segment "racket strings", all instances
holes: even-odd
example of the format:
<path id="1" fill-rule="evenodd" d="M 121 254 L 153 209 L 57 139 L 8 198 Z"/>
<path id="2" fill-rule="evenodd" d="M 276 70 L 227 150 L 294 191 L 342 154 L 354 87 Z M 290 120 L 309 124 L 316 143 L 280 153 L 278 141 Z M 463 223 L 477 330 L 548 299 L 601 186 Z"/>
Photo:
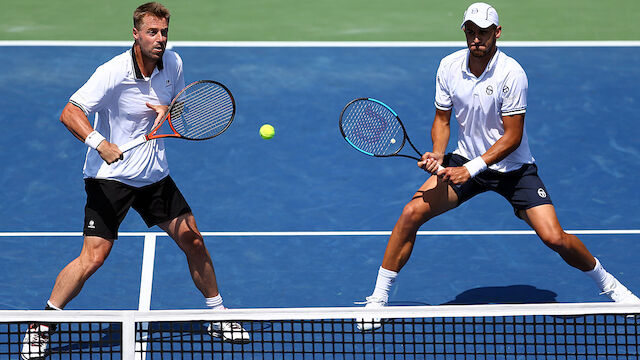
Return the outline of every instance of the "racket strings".
<path id="1" fill-rule="evenodd" d="M 359 100 L 352 103 L 345 111 L 342 120 L 341 125 L 346 138 L 356 147 L 365 152 L 375 155 L 390 155 L 398 152 L 404 143 L 404 134 L 401 125 L 394 114 L 385 107 L 377 103 L 367 100 Z"/>
<path id="2" fill-rule="evenodd" d="M 233 117 L 234 113 L 234 103 L 231 96 L 226 89 L 216 83 L 202 82 L 190 87 L 184 91 L 171 109 L 171 123 L 175 131 L 183 137 L 193 139 L 206 139 L 217 135 L 226 129 Z"/>
<path id="3" fill-rule="evenodd" d="M 191 100 L 192 104 L 191 108 L 189 109 L 190 115 L 183 119 L 185 123 L 190 129 L 188 129 L 189 137 L 194 138 L 200 138 L 214 136 L 218 128 L 226 126 L 233 113 L 233 102 L 225 89 L 217 86 L 201 86 L 194 90 L 187 95 L 187 102 Z"/>

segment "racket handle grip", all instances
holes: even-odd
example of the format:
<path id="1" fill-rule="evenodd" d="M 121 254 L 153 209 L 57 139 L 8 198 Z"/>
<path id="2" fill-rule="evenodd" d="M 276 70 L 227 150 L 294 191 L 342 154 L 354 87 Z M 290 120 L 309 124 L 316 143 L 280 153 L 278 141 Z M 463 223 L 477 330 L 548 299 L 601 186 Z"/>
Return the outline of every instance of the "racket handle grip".
<path id="1" fill-rule="evenodd" d="M 444 170 L 444 167 L 441 165 L 439 165 L 437 170 L 433 173 L 432 174 L 432 175 L 436 175 L 439 171 Z"/>
<path id="2" fill-rule="evenodd" d="M 146 135 L 142 135 L 138 137 L 137 137 L 121 146 L 119 146 L 120 149 L 123 153 L 128 151 L 142 144 L 147 141 Z"/>

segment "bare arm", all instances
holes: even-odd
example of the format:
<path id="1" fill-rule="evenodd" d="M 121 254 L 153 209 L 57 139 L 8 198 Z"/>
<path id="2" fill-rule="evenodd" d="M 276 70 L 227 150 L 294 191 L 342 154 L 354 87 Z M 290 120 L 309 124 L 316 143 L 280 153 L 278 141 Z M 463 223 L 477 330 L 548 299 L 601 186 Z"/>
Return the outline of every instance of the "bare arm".
<path id="1" fill-rule="evenodd" d="M 84 113 L 80 108 L 76 106 L 71 103 L 67 103 L 63 110 L 61 115 L 60 120 L 75 137 L 81 141 L 85 142 L 84 141 L 89 134 L 94 130 L 91 125 L 88 119 Z"/>
<path id="2" fill-rule="evenodd" d="M 438 167 L 442 162 L 450 136 L 450 126 L 451 110 L 444 111 L 437 108 L 431 130 L 431 135 L 433 146 L 432 151 L 424 154 L 418 164 L 418 166 L 428 172 L 433 173 L 437 171 Z"/>
<path id="3" fill-rule="evenodd" d="M 517 114 L 519 115 L 505 116 L 502 117 L 504 129 L 504 133 L 502 137 L 487 150 L 482 156 L 483 159 L 488 166 L 496 163 L 502 160 L 518 148 L 521 142 L 524 130 L 524 120 L 525 114 Z"/>
<path id="4" fill-rule="evenodd" d="M 62 112 L 60 120 L 77 139 L 84 142 L 87 136 L 94 131 L 88 119 L 82 110 L 78 107 L 70 103 L 67 103 Z M 117 161 L 123 158 L 123 155 L 116 145 L 104 140 L 98 145 L 96 149 L 102 158 L 109 164 Z"/>
<path id="5" fill-rule="evenodd" d="M 504 135 L 495 143 L 481 156 L 483 161 L 489 166 L 502 160 L 518 148 L 521 142 L 524 130 L 524 114 L 517 114 L 519 115 L 505 116 L 502 117 L 504 129 Z M 465 166 L 447 168 L 439 173 L 446 180 L 456 184 L 462 184 L 470 179 L 471 175 Z"/>

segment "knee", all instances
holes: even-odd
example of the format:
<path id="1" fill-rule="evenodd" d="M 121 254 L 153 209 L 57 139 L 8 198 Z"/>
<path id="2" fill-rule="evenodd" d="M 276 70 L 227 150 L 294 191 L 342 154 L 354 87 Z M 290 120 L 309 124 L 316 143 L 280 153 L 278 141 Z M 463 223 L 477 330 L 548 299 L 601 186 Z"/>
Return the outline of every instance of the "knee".
<path id="1" fill-rule="evenodd" d="M 188 255 L 194 255 L 206 253 L 206 247 L 202 236 L 198 233 L 193 232 L 189 232 L 182 235 L 180 243 L 182 244 L 182 248 L 184 252 Z"/>
<path id="2" fill-rule="evenodd" d="M 411 202 L 405 206 L 401 215 L 400 219 L 402 223 L 411 226 L 418 227 L 425 223 L 429 218 L 427 214 L 422 207 L 414 202 Z"/>
<path id="3" fill-rule="evenodd" d="M 569 243 L 568 239 L 569 235 L 563 231 L 551 231 L 540 235 L 541 240 L 543 241 L 545 245 L 552 249 L 556 251 L 561 251 L 567 248 Z"/>
<path id="4" fill-rule="evenodd" d="M 82 263 L 84 272 L 87 277 L 96 272 L 104 263 L 108 255 L 98 252 L 94 252 L 84 255 L 82 258 Z"/>

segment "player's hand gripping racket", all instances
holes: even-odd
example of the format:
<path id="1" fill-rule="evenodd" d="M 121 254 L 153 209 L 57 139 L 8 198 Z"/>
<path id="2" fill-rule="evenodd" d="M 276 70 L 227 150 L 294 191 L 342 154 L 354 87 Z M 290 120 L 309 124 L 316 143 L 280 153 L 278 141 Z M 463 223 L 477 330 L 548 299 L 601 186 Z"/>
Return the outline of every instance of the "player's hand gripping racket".
<path id="1" fill-rule="evenodd" d="M 152 139 L 168 137 L 173 137 L 191 140 L 203 140 L 212 138 L 221 134 L 230 126 L 235 114 L 235 101 L 230 91 L 223 85 L 217 82 L 209 80 L 200 80 L 187 86 L 173 99 L 164 118 L 155 125 L 148 134 L 140 136 L 118 147 L 123 153 Z M 169 129 L 165 132 L 159 131 L 166 122 Z"/>
<path id="2" fill-rule="evenodd" d="M 402 156 L 420 161 L 422 154 L 412 143 L 408 136 L 405 128 L 397 114 L 388 106 L 380 101 L 370 98 L 359 98 L 348 103 L 341 112 L 339 123 L 340 131 L 347 142 L 361 152 L 369 156 L 380 157 Z M 399 153 L 406 143 L 410 145 L 418 156 L 407 155 Z M 438 171 L 444 168 L 439 166 Z"/>

